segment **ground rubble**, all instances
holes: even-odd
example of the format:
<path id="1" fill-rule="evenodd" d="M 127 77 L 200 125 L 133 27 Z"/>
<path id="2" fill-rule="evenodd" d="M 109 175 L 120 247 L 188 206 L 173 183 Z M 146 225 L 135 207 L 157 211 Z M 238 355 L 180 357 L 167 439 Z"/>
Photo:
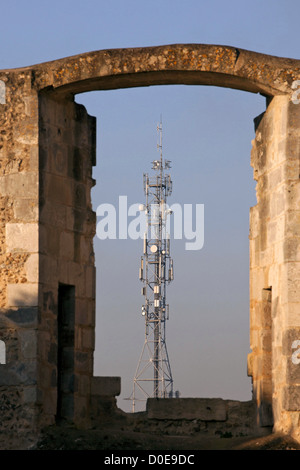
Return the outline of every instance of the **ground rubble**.
<path id="1" fill-rule="evenodd" d="M 300 450 L 300 443 L 288 436 L 280 434 L 270 434 L 263 436 L 234 436 L 230 433 L 218 434 L 206 434 L 202 432 L 195 432 L 190 435 L 161 434 L 157 433 L 141 431 L 113 425 L 111 426 L 97 427 L 93 429 L 81 430 L 73 426 L 51 426 L 43 430 L 36 445 L 32 447 L 32 450 L 112 450 L 116 451 L 131 450 L 139 451 L 160 450 L 234 450 Z"/>

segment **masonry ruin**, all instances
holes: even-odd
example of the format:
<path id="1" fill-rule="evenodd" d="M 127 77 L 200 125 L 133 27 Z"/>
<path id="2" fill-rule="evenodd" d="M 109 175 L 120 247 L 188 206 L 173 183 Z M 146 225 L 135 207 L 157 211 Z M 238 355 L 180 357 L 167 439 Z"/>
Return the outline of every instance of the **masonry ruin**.
<path id="1" fill-rule="evenodd" d="M 27 448 L 43 427 L 63 421 L 75 423 L 77 427 L 87 428 L 97 419 L 101 422 L 99 404 L 104 397 L 113 397 L 119 393 L 119 379 L 93 377 L 93 360 L 95 328 L 95 267 L 93 245 L 96 223 L 96 217 L 91 205 L 92 169 L 96 162 L 96 120 L 73 99 L 76 94 L 89 91 L 172 84 L 221 86 L 262 94 L 266 99 L 266 111 L 254 119 L 255 139 L 252 143 L 251 164 L 256 182 L 257 203 L 250 211 L 250 354 L 248 358 L 248 375 L 252 376 L 254 421 L 259 428 L 269 427 L 275 432 L 283 432 L 300 440 L 300 102 L 300 61 L 261 54 L 226 46 L 178 44 L 166 46 L 98 51 L 18 69 L 0 70 L 0 255 L 1 273 L 0 288 L 0 446 L 6 449 L 10 438 L 22 448 Z M 188 419 L 198 418 L 204 422 L 210 419 L 201 399 L 173 399 L 149 404 L 148 417 L 166 419 L 178 416 Z M 235 409 L 236 404 L 224 402 L 213 409 L 213 421 L 226 421 L 229 411 Z"/>

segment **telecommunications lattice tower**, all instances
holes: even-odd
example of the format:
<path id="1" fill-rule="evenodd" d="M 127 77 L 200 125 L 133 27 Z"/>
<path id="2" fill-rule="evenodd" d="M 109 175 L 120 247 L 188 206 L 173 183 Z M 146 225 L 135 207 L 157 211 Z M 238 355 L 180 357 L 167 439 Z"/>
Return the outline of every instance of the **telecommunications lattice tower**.
<path id="1" fill-rule="evenodd" d="M 139 360 L 133 382 L 132 403 L 132 411 L 136 412 L 136 407 L 139 402 L 146 402 L 148 398 L 168 398 L 173 397 L 173 381 L 166 343 L 166 322 L 169 318 L 169 306 L 166 300 L 167 285 L 173 280 L 173 261 L 170 255 L 169 217 L 171 213 L 167 204 L 167 198 L 172 194 L 172 181 L 170 175 L 165 171 L 171 168 L 170 161 L 163 158 L 162 145 L 162 122 L 157 126 L 159 159 L 153 161 L 153 172 L 152 176 L 143 175 L 146 203 L 139 208 L 145 211 L 146 219 L 146 227 L 144 238 L 143 254 L 138 278 L 143 282 L 142 293 L 144 297 L 144 303 L 142 307 L 142 314 L 145 319 L 145 340 Z"/>

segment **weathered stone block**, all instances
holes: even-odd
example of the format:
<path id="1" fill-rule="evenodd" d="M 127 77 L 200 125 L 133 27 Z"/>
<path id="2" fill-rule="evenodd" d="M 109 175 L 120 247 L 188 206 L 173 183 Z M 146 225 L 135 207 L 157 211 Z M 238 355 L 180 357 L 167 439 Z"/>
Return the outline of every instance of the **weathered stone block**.
<path id="1" fill-rule="evenodd" d="M 87 266 L 86 269 L 86 294 L 88 298 L 94 299 L 96 295 L 96 285 L 95 287 L 96 281 L 96 271 L 94 266 Z"/>
<path id="2" fill-rule="evenodd" d="M 90 417 L 88 412 L 89 404 L 89 399 L 86 397 L 77 396 L 74 401 L 74 412 L 72 417 L 71 415 L 71 422 L 77 422 L 79 426 L 83 428 L 88 428 L 89 427 Z M 72 410 L 71 406 L 70 408 L 70 412 Z"/>
<path id="3" fill-rule="evenodd" d="M 93 328 L 78 328 L 78 332 L 80 337 L 80 346 L 85 350 L 93 350 L 95 346 L 95 333 Z"/>
<path id="4" fill-rule="evenodd" d="M 39 231 L 39 227 L 37 223 L 6 223 L 6 253 L 15 252 L 23 252 L 36 253 L 38 252 L 39 244 L 38 235 Z"/>
<path id="5" fill-rule="evenodd" d="M 36 222 L 38 221 L 39 209 L 37 200 L 33 199 L 29 199 L 28 198 L 24 199 L 16 199 L 16 200 L 14 204 L 14 212 L 15 218 L 21 220 L 25 222 Z"/>
<path id="6" fill-rule="evenodd" d="M 295 341 L 299 340 L 300 342 L 300 328 L 288 328 L 290 329 L 286 329 L 283 333 L 282 340 L 282 354 L 285 356 L 291 357 L 295 349 L 293 349 L 293 345 Z"/>
<path id="7" fill-rule="evenodd" d="M 272 219 L 279 216 L 285 211 L 286 203 L 286 199 L 285 192 L 284 188 L 280 187 L 280 189 L 276 189 L 272 194 L 272 196 L 270 199 L 270 215 L 271 219 Z"/>
<path id="8" fill-rule="evenodd" d="M 297 357 L 297 362 L 299 359 L 299 363 L 294 363 L 291 357 L 287 362 L 286 381 L 287 384 L 296 384 L 300 385 L 300 359 L 298 358 Z M 299 345 L 298 349 L 300 350 L 300 342 Z"/>
<path id="9" fill-rule="evenodd" d="M 82 375 L 77 374 L 76 377 L 74 388 L 78 394 L 78 395 L 85 396 L 91 396 L 91 383 L 92 377 L 86 375 L 80 374 Z"/>
<path id="10" fill-rule="evenodd" d="M 300 313 L 300 303 L 294 303 L 290 302 L 286 307 L 287 313 L 286 325 L 288 328 L 291 327 L 295 327 L 299 325 Z M 300 334 L 299 337 L 300 339 Z"/>
<path id="11" fill-rule="evenodd" d="M 75 353 L 75 369 L 78 373 L 91 374 L 93 369 L 92 358 L 91 352 L 87 352 L 77 351 Z"/>
<path id="12" fill-rule="evenodd" d="M 15 124 L 14 129 L 14 138 L 16 142 L 23 144 L 27 144 L 31 145 L 38 144 L 38 128 L 37 119 L 27 117 L 23 120 L 21 120 Z"/>
<path id="13" fill-rule="evenodd" d="M 300 261 L 300 240 L 297 238 L 286 238 L 283 242 L 283 253 L 284 261 Z"/>
<path id="14" fill-rule="evenodd" d="M 286 213 L 286 217 L 285 232 L 287 237 L 296 237 L 300 238 L 300 210 L 295 210 L 291 211 L 288 211 L 287 215 Z"/>
<path id="15" fill-rule="evenodd" d="M 266 329 L 268 330 L 261 330 L 259 334 L 259 344 L 260 348 L 262 351 L 271 352 L 272 350 L 272 340 L 271 329 Z"/>
<path id="16" fill-rule="evenodd" d="M 37 356 L 37 330 L 25 329 L 24 330 L 20 330 L 19 334 L 21 345 L 21 353 L 23 358 L 26 359 L 35 359 Z"/>
<path id="17" fill-rule="evenodd" d="M 289 385 L 291 386 L 286 386 L 284 387 L 283 396 L 283 409 L 287 410 L 288 411 L 300 411 L 300 385 Z"/>
<path id="18" fill-rule="evenodd" d="M 285 236 L 285 215 L 283 214 L 277 217 L 268 224 L 268 236 L 267 234 L 268 245 L 273 245 L 273 246 L 277 243 L 281 245 L 282 242 Z M 274 255 L 274 261 L 276 258 L 276 249 Z"/>
<path id="19" fill-rule="evenodd" d="M 147 400 L 147 415 L 149 419 L 168 419 L 172 420 L 185 419 L 197 419 L 205 421 L 225 421 L 227 416 L 226 409 L 226 404 L 222 399 L 188 398 L 183 398 L 159 399 L 151 398 Z"/>
<path id="20" fill-rule="evenodd" d="M 45 201 L 41 208 L 40 213 L 40 222 L 44 223 L 47 225 L 51 225 L 55 227 L 59 227 L 63 229 L 70 229 L 66 225 L 66 215 L 68 208 L 62 204 L 51 202 L 51 204 L 49 200 L 45 200 Z M 70 227 L 71 231 L 73 227 Z"/>
<path id="21" fill-rule="evenodd" d="M 32 172 L 26 173 L 21 173 L 9 174 L 5 176 L 0 177 L 0 193 L 4 196 L 9 196 L 17 198 L 29 198 L 34 199 L 38 202 L 38 177 L 37 173 Z"/>
<path id="22" fill-rule="evenodd" d="M 299 183 L 299 169 L 298 160 L 296 159 L 294 160 L 288 160 L 285 165 L 284 171 L 285 175 L 285 179 L 290 181 L 293 180 L 297 183 L 295 184 Z M 288 198 L 288 193 L 287 196 Z"/>
<path id="23" fill-rule="evenodd" d="M 258 407 L 259 419 L 259 423 L 261 427 L 269 427 L 273 426 L 274 421 L 273 416 L 272 401 L 267 400 L 263 400 L 259 405 Z"/>
<path id="24" fill-rule="evenodd" d="M 74 188 L 74 203 L 75 207 L 80 208 L 85 208 L 87 204 L 86 203 L 86 188 L 84 184 L 77 183 Z"/>
<path id="25" fill-rule="evenodd" d="M 257 269 L 251 269 L 250 274 L 250 301 L 254 302 L 255 301 L 256 302 L 261 300 L 262 291 L 265 286 L 264 271 L 264 270 L 260 268 L 255 268 Z"/>
<path id="26" fill-rule="evenodd" d="M 0 382 L 0 386 L 11 386 L 23 384 L 26 385 L 31 385 L 36 384 L 37 380 L 37 364 L 36 359 L 31 361 L 17 362 L 1 366 Z"/>
<path id="27" fill-rule="evenodd" d="M 50 171 L 55 174 L 67 177 L 68 152 L 68 148 L 64 143 L 59 144 L 55 143 L 50 147 L 49 152 L 48 159 L 49 157 L 49 163 Z"/>
<path id="28" fill-rule="evenodd" d="M 80 258 L 82 263 L 85 264 L 90 264 L 93 258 L 93 253 L 94 255 L 93 249 L 92 240 L 86 237 L 82 236 L 81 235 L 79 240 L 80 246 Z"/>
<path id="29" fill-rule="evenodd" d="M 56 367 L 57 365 L 57 357 L 58 351 L 57 343 L 51 342 L 47 351 L 47 356 L 43 356 L 47 358 L 47 363 Z"/>
<path id="30" fill-rule="evenodd" d="M 255 426 L 255 417 L 256 411 L 255 406 L 256 408 L 255 402 L 251 400 L 252 401 L 240 402 L 241 401 L 227 400 L 227 420 L 229 425 L 236 426 L 240 423 L 244 425 L 246 428 L 250 429 Z"/>
<path id="31" fill-rule="evenodd" d="M 75 390 L 74 385 L 74 374 L 71 372 L 67 372 L 65 369 L 60 386 L 61 392 L 66 393 L 74 393 Z"/>
<path id="32" fill-rule="evenodd" d="M 21 307 L 38 306 L 38 283 L 33 283 L 31 284 L 9 284 L 7 287 L 7 307 Z"/>
<path id="33" fill-rule="evenodd" d="M 265 352 L 259 356 L 258 365 L 258 367 L 259 375 L 265 378 L 270 378 L 272 375 L 272 357 L 271 352 Z"/>
<path id="34" fill-rule="evenodd" d="M 287 299 L 285 297 L 284 300 L 289 300 L 287 301 L 289 302 L 293 302 L 291 303 L 300 302 L 300 279 L 288 279 L 287 282 Z"/>
<path id="35" fill-rule="evenodd" d="M 73 260 L 74 256 L 74 233 L 70 232 L 68 232 L 62 231 L 60 235 L 60 244 L 59 249 L 60 257 L 70 259 L 68 260 Z"/>
<path id="36" fill-rule="evenodd" d="M 45 197 L 55 202 L 59 202 L 62 204 L 72 206 L 73 202 L 72 185 L 70 180 L 69 182 L 66 178 L 59 176 L 49 174 L 45 184 L 46 188 L 45 189 Z"/>
<path id="37" fill-rule="evenodd" d="M 55 257 L 59 257 L 60 241 L 60 232 L 58 228 L 51 225 L 47 225 L 44 232 L 43 233 L 43 237 L 39 238 L 41 239 L 41 244 L 44 249 L 44 253 L 45 252 Z M 44 240 L 46 240 L 46 244 L 44 244 Z"/>
<path id="38" fill-rule="evenodd" d="M 121 378 L 119 377 L 94 377 L 96 376 L 92 377 L 91 386 L 91 395 L 106 396 L 116 396 L 120 395 L 121 389 Z"/>
<path id="39" fill-rule="evenodd" d="M 84 266 L 82 266 L 78 263 L 72 261 L 68 261 L 66 262 L 67 266 L 68 278 L 68 283 L 72 285 L 76 285 L 76 295 L 80 297 L 85 297 L 85 273 Z"/>
<path id="40" fill-rule="evenodd" d="M 88 300 L 86 299 L 77 299 L 76 302 L 75 320 L 76 324 L 81 325 L 87 326 L 91 326 L 91 319 L 89 314 L 88 313 Z"/>
<path id="41" fill-rule="evenodd" d="M 37 387 L 35 386 L 33 387 L 26 387 L 24 390 L 23 394 L 23 398 L 24 404 L 32 403 L 36 403 L 37 399 Z"/>
<path id="42" fill-rule="evenodd" d="M 56 289 L 57 285 L 58 265 L 58 260 L 55 258 L 48 255 L 40 254 L 39 257 L 39 281 L 49 286 L 53 285 Z M 68 282 L 66 278 L 61 278 L 61 282 L 65 282 L 67 284 Z"/>
<path id="43" fill-rule="evenodd" d="M 39 255 L 37 254 L 31 254 L 27 260 L 25 264 L 26 276 L 27 281 L 30 283 L 35 283 L 39 282 Z"/>
<path id="44" fill-rule="evenodd" d="M 56 416 L 55 415 L 57 411 L 57 394 L 56 390 L 52 390 L 48 389 L 43 391 L 44 414 L 45 413 L 54 416 Z"/>
<path id="45" fill-rule="evenodd" d="M 290 182 L 286 190 L 288 207 L 292 210 L 299 210 L 300 204 L 300 193 L 299 172 L 299 166 L 298 168 L 298 179 L 299 180 Z M 299 156 L 297 158 L 297 163 L 298 165 L 298 160 Z"/>

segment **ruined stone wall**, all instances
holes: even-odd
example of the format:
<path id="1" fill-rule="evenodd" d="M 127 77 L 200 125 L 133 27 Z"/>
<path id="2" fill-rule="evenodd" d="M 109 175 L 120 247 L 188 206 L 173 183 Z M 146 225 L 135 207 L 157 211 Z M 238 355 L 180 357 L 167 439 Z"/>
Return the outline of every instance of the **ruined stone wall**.
<path id="1" fill-rule="evenodd" d="M 19 74 L 1 73 L 0 136 L 0 263 L 1 270 L 0 289 L 0 340 L 4 342 L 6 355 L 4 363 L 0 364 L 0 447 L 3 440 L 8 443 L 10 437 L 17 440 L 19 446 L 28 433 L 28 426 L 34 429 L 37 417 L 36 397 L 37 369 L 38 287 L 38 215 L 39 211 L 38 156 L 38 96 L 36 91 L 32 89 L 32 75 L 30 70 Z"/>
<path id="2" fill-rule="evenodd" d="M 300 187 L 299 172 L 299 140 L 300 108 L 284 96 L 275 96 L 264 114 L 256 119 L 256 136 L 253 144 L 251 160 L 257 185 L 257 205 L 250 210 L 250 343 L 252 351 L 248 359 L 249 373 L 253 379 L 253 393 L 258 406 L 259 423 L 263 426 L 274 424 L 276 430 L 289 432 L 293 429 L 296 436 L 299 428 L 300 382 L 299 366 L 292 362 L 292 341 L 300 338 L 300 296 L 299 289 L 300 269 L 298 248 L 299 244 L 299 191 Z"/>
<path id="3" fill-rule="evenodd" d="M 166 435 L 191 435 L 195 433 L 205 435 L 225 437 L 252 436 L 264 435 L 270 433 L 270 428 L 260 427 L 256 421 L 256 407 L 254 401 L 241 402 L 234 400 L 225 400 L 218 398 L 176 398 L 168 399 L 148 398 L 145 412 L 133 413 L 126 413 L 116 407 L 116 395 L 119 395 L 121 386 L 120 377 L 98 377 L 93 380 L 91 392 L 91 398 L 92 426 L 96 428 L 107 424 L 131 431 L 144 432 L 148 434 Z"/>
<path id="4" fill-rule="evenodd" d="M 95 119 L 89 116 L 84 108 L 70 100 L 62 102 L 47 94 L 39 94 L 35 88 L 32 73 L 1 74 L 0 78 L 2 85 L 0 111 L 0 262 L 1 269 L 0 290 L 0 340 L 4 350 L 5 361 L 0 360 L 0 448 L 4 440 L 6 449 L 10 440 L 16 447 L 32 439 L 38 427 L 54 422 L 57 411 L 57 340 L 58 336 L 57 313 L 57 297 L 60 283 L 74 286 L 76 294 L 74 328 L 73 374 L 70 378 L 74 399 L 72 419 L 82 426 L 88 419 L 90 383 L 93 374 L 95 279 L 93 240 L 95 232 L 95 215 L 91 208 L 92 168 L 95 163 Z"/>
<path id="5" fill-rule="evenodd" d="M 96 220 L 91 204 L 91 189 L 94 184 L 92 176 L 92 168 L 95 163 L 95 119 L 89 116 L 84 107 L 70 100 L 57 100 L 52 94 L 42 93 L 40 97 L 40 119 L 39 140 L 40 162 L 40 253 L 39 266 L 40 298 L 39 357 L 40 385 L 39 389 L 43 411 L 43 421 L 54 422 L 57 406 L 58 302 L 59 284 L 75 287 L 75 309 L 72 327 L 74 331 L 73 350 L 63 350 L 62 367 L 70 370 L 63 375 L 64 387 L 74 394 L 74 403 L 63 403 L 65 417 L 82 426 L 89 418 L 89 403 L 91 378 L 93 374 L 93 359 L 95 327 L 95 275 L 93 241 Z M 68 365 L 72 360 L 72 366 Z"/>

